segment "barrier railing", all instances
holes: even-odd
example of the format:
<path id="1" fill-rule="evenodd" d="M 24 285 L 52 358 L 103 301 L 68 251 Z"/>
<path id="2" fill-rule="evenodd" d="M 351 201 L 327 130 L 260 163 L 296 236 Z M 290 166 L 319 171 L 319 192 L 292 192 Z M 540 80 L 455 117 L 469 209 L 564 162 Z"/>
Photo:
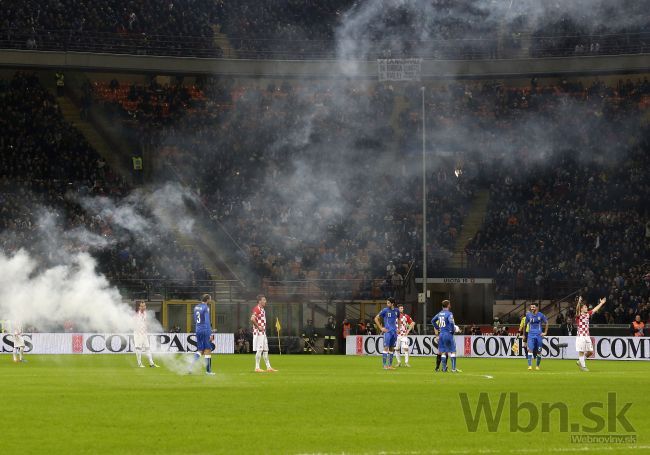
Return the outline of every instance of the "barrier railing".
<path id="1" fill-rule="evenodd" d="M 425 42 L 408 42 L 402 47 L 410 51 L 397 50 L 393 53 L 402 57 L 417 57 L 442 60 L 501 59 L 632 54 L 650 53 L 650 32 L 583 35 L 536 35 L 529 32 L 521 32 L 515 41 L 510 41 L 505 45 L 496 37 L 436 40 L 432 39 Z M 224 58 L 224 51 L 216 45 L 213 37 L 180 35 L 151 35 L 144 33 L 120 33 L 65 30 L 45 30 L 33 31 L 18 29 L 0 29 L 0 48 L 8 49 L 150 55 L 215 58 Z M 326 40 L 292 40 L 230 36 L 229 40 L 238 59 L 283 59 L 292 60 L 321 59 L 333 59 L 337 57 L 335 41 Z M 356 58 L 371 60 L 388 57 L 385 48 L 377 47 Z M 233 58 L 232 52 L 228 52 L 228 58 Z"/>

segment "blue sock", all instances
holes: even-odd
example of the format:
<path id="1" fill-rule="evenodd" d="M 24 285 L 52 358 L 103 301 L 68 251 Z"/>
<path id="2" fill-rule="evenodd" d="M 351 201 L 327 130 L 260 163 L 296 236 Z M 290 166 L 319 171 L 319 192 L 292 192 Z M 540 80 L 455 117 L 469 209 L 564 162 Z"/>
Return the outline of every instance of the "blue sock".
<path id="1" fill-rule="evenodd" d="M 448 356 L 444 355 L 442 357 L 442 371 L 447 371 L 447 357 Z"/>
<path id="2" fill-rule="evenodd" d="M 389 355 L 389 366 L 392 366 L 394 354 L 391 352 Z"/>
<path id="3" fill-rule="evenodd" d="M 195 353 L 194 355 L 193 362 L 195 362 L 199 360 L 201 356 L 199 353 Z"/>
<path id="4" fill-rule="evenodd" d="M 386 366 L 387 358 L 387 353 L 383 352 L 385 353 L 382 353 L 382 363 L 384 367 Z"/>
<path id="5" fill-rule="evenodd" d="M 456 357 L 454 356 L 451 357 L 452 370 L 456 370 Z"/>
<path id="6" fill-rule="evenodd" d="M 532 353 L 530 353 L 527 358 L 528 364 L 528 366 L 532 366 Z"/>
<path id="7" fill-rule="evenodd" d="M 542 358 L 541 355 L 538 355 L 536 361 L 536 365 L 539 366 L 541 362 Z"/>

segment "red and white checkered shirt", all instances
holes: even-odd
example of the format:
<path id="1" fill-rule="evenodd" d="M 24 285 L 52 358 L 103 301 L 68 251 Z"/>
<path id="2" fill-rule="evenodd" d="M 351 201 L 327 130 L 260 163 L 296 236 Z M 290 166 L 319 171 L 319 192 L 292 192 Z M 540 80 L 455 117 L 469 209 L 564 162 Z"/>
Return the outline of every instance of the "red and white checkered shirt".
<path id="1" fill-rule="evenodd" d="M 586 313 L 580 313 L 576 318 L 577 332 L 577 336 L 590 336 L 589 331 L 589 321 L 593 311 L 590 310 Z"/>
<path id="2" fill-rule="evenodd" d="M 266 331 L 266 321 L 265 310 L 258 305 L 253 308 L 252 314 L 255 318 L 257 325 L 253 324 L 253 335 L 265 335 Z"/>
<path id="3" fill-rule="evenodd" d="M 405 313 L 401 313 L 398 319 L 397 335 L 400 336 L 406 336 L 407 334 L 408 327 L 413 321 L 411 317 L 407 314 Z"/>

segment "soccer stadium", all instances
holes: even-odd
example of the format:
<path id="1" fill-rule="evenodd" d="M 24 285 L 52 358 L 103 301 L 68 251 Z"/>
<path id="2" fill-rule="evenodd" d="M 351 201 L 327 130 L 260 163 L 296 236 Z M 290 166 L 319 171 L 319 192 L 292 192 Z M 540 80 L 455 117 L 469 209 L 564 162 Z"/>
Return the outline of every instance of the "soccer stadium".
<path id="1" fill-rule="evenodd" d="M 649 453 L 650 437 L 650 17 L 644 0 L 105 0 L 3 0 L 0 16 L 0 407 L 6 418 L 0 433 L 1 453 L 220 454 L 450 454 Z"/>

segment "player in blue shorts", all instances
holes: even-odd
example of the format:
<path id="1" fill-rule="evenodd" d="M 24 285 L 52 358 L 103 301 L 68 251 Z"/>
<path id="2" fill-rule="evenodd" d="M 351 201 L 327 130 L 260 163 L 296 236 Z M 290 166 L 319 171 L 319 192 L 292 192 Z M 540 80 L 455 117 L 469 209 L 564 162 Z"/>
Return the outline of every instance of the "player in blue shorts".
<path id="1" fill-rule="evenodd" d="M 386 306 L 374 319 L 375 323 L 384 335 L 384 344 L 382 358 L 383 364 L 383 368 L 389 370 L 393 370 L 394 368 L 392 364 L 397 338 L 397 323 L 399 316 L 399 310 L 395 308 L 395 299 L 391 297 L 387 299 Z"/>
<path id="2" fill-rule="evenodd" d="M 537 305 L 533 303 L 530 306 L 530 311 L 526 314 L 525 321 L 526 325 L 529 327 L 528 336 L 528 351 L 527 356 L 528 366 L 528 370 L 532 370 L 532 359 L 534 355 L 536 358 L 536 370 L 539 370 L 542 356 L 541 355 L 543 344 L 543 337 L 545 337 L 548 331 L 548 321 L 545 315 L 539 312 Z M 542 323 L 546 324 L 542 332 Z"/>
<path id="3" fill-rule="evenodd" d="M 210 300 L 210 295 L 204 294 L 201 299 L 201 302 L 194 307 L 193 314 L 193 319 L 195 326 L 197 345 L 197 351 L 195 359 L 196 361 L 203 354 L 205 361 L 207 375 L 214 375 L 211 366 L 212 338 L 213 338 L 211 325 L 210 310 L 208 303 Z"/>
<path id="4" fill-rule="evenodd" d="M 456 368 L 456 347 L 454 337 L 456 331 L 456 327 L 451 309 L 451 304 L 449 300 L 443 300 L 442 305 L 442 310 L 432 318 L 431 323 L 439 332 L 439 340 L 438 349 L 439 353 L 442 357 L 442 371 L 447 373 L 447 357 L 451 358 L 451 372 L 456 373 L 461 371 Z"/>

